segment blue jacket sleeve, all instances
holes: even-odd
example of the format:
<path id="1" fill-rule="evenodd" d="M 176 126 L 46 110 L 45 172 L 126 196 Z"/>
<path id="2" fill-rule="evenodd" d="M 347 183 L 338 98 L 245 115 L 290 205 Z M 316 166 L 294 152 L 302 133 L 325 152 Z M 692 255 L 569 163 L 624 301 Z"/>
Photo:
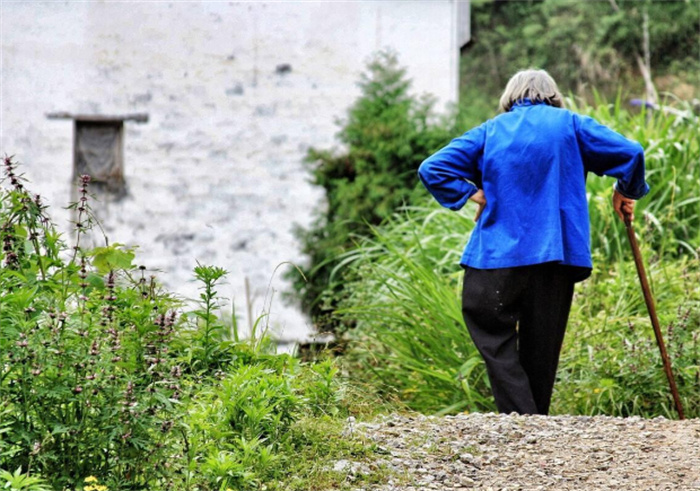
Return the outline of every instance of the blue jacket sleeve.
<path id="1" fill-rule="evenodd" d="M 640 144 L 631 140 L 601 124 L 589 117 L 576 115 L 575 120 L 577 124 L 577 136 L 584 163 L 585 169 L 599 175 L 604 175 L 617 178 L 616 189 L 625 197 L 637 200 L 649 193 L 649 187 L 645 180 L 645 167 L 644 150 Z"/>
<path id="2" fill-rule="evenodd" d="M 481 125 L 454 139 L 445 147 L 435 153 L 422 162 L 418 171 L 419 178 L 428 190 L 441 205 L 452 210 L 459 210 L 467 201 L 481 186 L 480 160 L 483 153 L 485 134 L 485 127 Z"/>

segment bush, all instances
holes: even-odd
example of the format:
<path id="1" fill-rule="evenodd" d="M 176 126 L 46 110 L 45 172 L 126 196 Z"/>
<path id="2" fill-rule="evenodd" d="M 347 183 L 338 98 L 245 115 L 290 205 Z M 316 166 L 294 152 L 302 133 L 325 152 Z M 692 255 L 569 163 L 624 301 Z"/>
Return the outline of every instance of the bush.
<path id="1" fill-rule="evenodd" d="M 359 248 L 342 256 L 337 275 L 348 278 L 346 299 L 342 300 L 338 315 L 357 319 L 357 331 L 348 333 L 351 345 L 348 358 L 357 378 L 371 380 L 386 394 L 397 395 L 415 410 L 434 412 L 493 409 L 482 364 L 464 326 L 459 308 L 461 271 L 456 266 L 472 225 L 463 214 L 448 211 L 431 202 L 430 206 L 407 208 L 374 231 L 374 237 L 359 239 Z M 577 288 L 554 403 L 553 411 L 580 413 L 633 414 L 673 414 L 673 407 L 661 364 L 649 362 L 655 352 L 646 312 L 623 227 L 609 206 L 613 181 L 591 176 L 588 187 L 595 265 L 594 275 Z M 618 105 L 579 108 L 645 144 L 652 193 L 639 203 L 636 225 L 659 306 L 667 332 L 667 341 L 689 415 L 696 414 L 700 403 L 697 332 L 698 326 L 700 229 L 697 190 L 700 186 L 700 143 L 697 138 L 700 122 L 689 114 L 630 114 L 622 110 Z"/>
<path id="2" fill-rule="evenodd" d="M 87 251 L 79 246 L 68 250 L 47 216 L 39 196 L 31 196 L 11 159 L 4 160 L 7 189 L 1 190 L 0 235 L 3 245 L 3 267 L 0 271 L 0 407 L 4 414 L 0 448 L 4 464 L 10 468 L 40 469 L 56 487 L 73 486 L 90 474 L 109 475 L 114 488 L 141 486 L 162 469 L 163 454 L 161 443 L 169 427 L 179 390 L 175 366 L 167 355 L 167 343 L 176 326 L 175 302 L 169 295 L 160 293 L 132 264 L 134 253 L 116 244 Z M 91 225 L 87 186 L 90 179 L 84 177 L 81 184 L 81 199 L 76 205 L 78 242 Z"/>
<path id="3" fill-rule="evenodd" d="M 432 110 L 433 102 L 428 99 L 417 99 L 409 94 L 410 84 L 394 53 L 380 52 L 370 62 L 359 84 L 363 94 L 351 107 L 338 135 L 342 149 L 327 150 L 311 149 L 305 159 L 312 169 L 313 183 L 325 188 L 327 203 L 325 210 L 320 212 L 313 226 L 307 230 L 297 230 L 303 245 L 303 252 L 310 257 L 310 264 L 305 271 L 306 281 L 295 275 L 296 287 L 301 294 L 304 307 L 310 311 L 322 330 L 333 330 L 336 326 L 326 325 L 328 309 L 323 303 L 321 293 L 328 288 L 339 294 L 343 285 L 332 281 L 331 274 L 337 255 L 353 247 L 356 235 L 368 235 L 370 226 L 378 224 L 403 204 L 414 202 L 417 195 L 416 189 L 415 170 L 424 156 L 436 150 L 447 142 L 451 133 L 447 124 L 436 122 Z"/>
<path id="4" fill-rule="evenodd" d="M 360 439 L 342 437 L 343 418 L 351 409 L 334 359 L 328 359 L 309 365 L 289 355 L 276 355 L 274 342 L 264 332 L 248 340 L 238 339 L 235 312 L 229 324 L 222 319 L 218 289 L 227 272 L 215 266 L 197 265 L 195 275 L 202 285 L 199 303 L 188 311 L 134 263 L 133 251 L 117 244 L 88 249 L 79 245 L 93 225 L 86 177 L 81 179 L 80 198 L 75 205 L 75 247 L 68 247 L 56 231 L 39 196 L 31 196 L 10 157 L 5 159 L 5 186 L 0 192 L 0 240 L 3 245 L 0 273 L 0 487 L 11 489 L 169 489 L 199 490 L 238 489 L 291 489 L 329 489 L 343 479 L 317 464 L 345 451 L 360 455 L 372 451 Z M 323 437 L 306 430 L 317 421 L 331 432 Z M 338 449 L 324 451 L 332 441 Z"/>
<path id="5" fill-rule="evenodd" d="M 336 369 L 331 359 L 312 366 L 301 364 L 299 360 L 288 355 L 257 356 L 252 362 L 233 368 L 218 382 L 197 392 L 191 401 L 189 414 L 184 423 L 186 430 L 190 455 L 195 456 L 189 463 L 190 473 L 207 486 L 214 487 L 223 486 L 241 490 L 258 489 L 261 484 L 286 479 L 290 463 L 297 461 L 295 447 L 299 445 L 292 427 L 304 416 L 319 416 L 328 411 L 334 414 L 339 410 L 338 383 L 335 377 Z"/>

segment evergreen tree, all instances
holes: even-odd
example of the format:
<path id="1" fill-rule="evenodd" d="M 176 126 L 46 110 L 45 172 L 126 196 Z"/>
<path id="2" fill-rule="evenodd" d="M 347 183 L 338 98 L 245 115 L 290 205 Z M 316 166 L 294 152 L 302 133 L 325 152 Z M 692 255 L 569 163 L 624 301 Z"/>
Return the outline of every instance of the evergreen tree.
<path id="1" fill-rule="evenodd" d="M 368 234 L 371 226 L 378 224 L 403 204 L 410 204 L 426 196 L 418 186 L 416 171 L 423 159 L 448 142 L 454 130 L 443 122 L 438 122 L 432 112 L 434 101 L 428 98 L 418 98 L 410 93 L 411 83 L 393 52 L 380 52 L 372 58 L 360 80 L 361 95 L 350 108 L 337 136 L 341 149 L 310 149 L 306 159 L 312 170 L 313 183 L 325 188 L 327 205 L 310 229 L 297 232 L 303 243 L 303 252 L 310 257 L 310 264 L 305 270 L 306 281 L 298 280 L 296 285 L 301 294 L 303 306 L 310 312 L 320 330 L 335 330 L 323 315 L 333 308 L 323 304 L 322 293 L 326 290 L 333 291 L 335 298 L 343 286 L 331 276 L 339 255 L 353 247 L 355 236 Z"/>

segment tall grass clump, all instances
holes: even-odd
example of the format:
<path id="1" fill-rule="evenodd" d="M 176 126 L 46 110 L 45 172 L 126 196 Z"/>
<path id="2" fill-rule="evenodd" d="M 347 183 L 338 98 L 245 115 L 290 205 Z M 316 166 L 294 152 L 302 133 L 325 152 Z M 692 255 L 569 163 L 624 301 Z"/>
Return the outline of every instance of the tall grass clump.
<path id="1" fill-rule="evenodd" d="M 553 399 L 553 411 L 558 413 L 630 415 L 676 417 L 676 412 L 660 356 L 632 260 L 627 258 L 616 261 L 612 268 L 599 256 L 593 277 L 577 287 Z M 686 416 L 700 417 L 700 260 L 690 254 L 674 260 L 654 258 L 650 245 L 644 244 L 644 254 L 649 260 L 648 273 L 654 284 L 654 296 L 663 335 Z"/>
<path id="2" fill-rule="evenodd" d="M 456 213 L 431 206 L 407 208 L 373 230 L 374 237 L 359 239 L 357 249 L 344 255 L 335 275 L 347 279 L 348 298 L 343 301 L 337 315 L 357 318 L 357 329 L 347 334 L 351 346 L 348 358 L 357 377 L 372 380 L 385 394 L 400 398 L 417 410 L 433 412 L 493 409 L 482 364 L 461 320 L 459 258 L 471 230 L 469 211 Z M 672 414 L 672 405 L 645 310 L 624 229 L 610 206 L 613 180 L 590 175 L 588 191 L 595 268 L 592 277 L 578 286 L 562 360 L 554 411 L 591 414 Z M 688 111 L 677 114 L 659 112 L 634 114 L 624 110 L 619 102 L 577 108 L 644 145 L 651 193 L 638 203 L 636 225 L 667 334 L 670 353 L 680 379 L 679 386 L 691 414 L 696 414 L 700 405 L 699 358 L 697 338 L 700 292 L 698 285 L 700 234 L 700 202 L 696 192 L 700 187 L 700 121 Z"/>
<path id="3" fill-rule="evenodd" d="M 344 265 L 352 270 L 352 279 L 345 285 L 350 295 L 342 304 L 338 314 L 351 317 L 357 322 L 357 327 L 347 333 L 353 347 L 346 357 L 348 362 L 359 367 L 360 379 L 373 381 L 386 396 L 398 397 L 414 409 L 425 412 L 494 409 L 488 397 L 484 366 L 466 331 L 459 304 L 454 300 L 459 297 L 460 272 L 453 267 L 459 260 L 465 238 L 474 226 L 469 218 L 430 206 L 408 209 L 389 220 L 383 228 L 375 230 L 375 237 L 363 239 L 358 249 L 344 256 Z"/>
<path id="4" fill-rule="evenodd" d="M 637 204 L 636 213 L 644 222 L 643 226 L 636 224 L 644 239 L 656 253 L 676 257 L 687 254 L 697 255 L 700 244 L 700 198 L 697 191 L 700 186 L 700 118 L 692 113 L 689 105 L 683 105 L 672 113 L 648 110 L 633 114 L 623 108 L 620 97 L 610 104 L 601 101 L 595 106 L 582 105 L 578 107 L 573 100 L 568 103 L 574 110 L 591 116 L 626 136 L 641 143 L 644 148 L 647 167 L 647 180 L 651 186 L 650 193 Z M 625 242 L 624 225 L 610 212 L 609 199 L 611 195 L 612 179 L 589 175 L 588 189 L 590 202 L 592 248 L 608 259 L 618 258 L 629 249 Z"/>

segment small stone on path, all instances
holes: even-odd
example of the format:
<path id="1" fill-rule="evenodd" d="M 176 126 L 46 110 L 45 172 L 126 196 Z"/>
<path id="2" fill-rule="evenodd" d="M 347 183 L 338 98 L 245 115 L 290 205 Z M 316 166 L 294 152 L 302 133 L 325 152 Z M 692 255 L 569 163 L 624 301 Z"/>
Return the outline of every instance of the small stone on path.
<path id="1" fill-rule="evenodd" d="M 403 485 L 392 484 L 364 486 L 367 491 L 404 491 L 434 489 L 449 490 L 468 489 L 522 491 L 581 491 L 594 490 L 635 491 L 646 490 L 700 491 L 700 420 L 671 421 L 662 417 L 646 420 L 638 417 L 618 418 L 603 416 L 528 416 L 473 413 L 442 417 L 391 415 L 381 417 L 371 423 L 355 423 L 355 431 L 371 439 L 392 457 L 385 464 L 399 475 L 408 475 L 410 483 Z M 352 470 L 340 460 L 335 466 Z"/>

